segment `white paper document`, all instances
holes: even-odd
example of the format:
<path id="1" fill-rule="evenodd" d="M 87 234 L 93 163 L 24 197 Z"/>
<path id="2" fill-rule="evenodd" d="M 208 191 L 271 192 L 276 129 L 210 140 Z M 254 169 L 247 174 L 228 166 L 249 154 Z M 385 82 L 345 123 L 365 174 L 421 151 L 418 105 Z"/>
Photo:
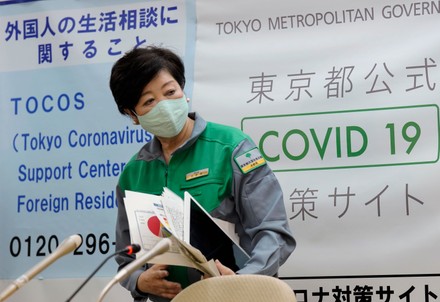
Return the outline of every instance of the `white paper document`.
<path id="1" fill-rule="evenodd" d="M 136 243 L 141 246 L 141 250 L 137 255 L 139 256 L 148 251 L 158 243 L 162 238 L 167 237 L 171 239 L 173 243 L 169 251 L 150 260 L 149 263 L 176 265 L 196 268 L 206 274 L 213 276 L 218 276 L 220 275 L 212 258 L 209 262 L 199 250 L 190 245 L 189 240 L 189 231 L 186 237 L 186 241 L 183 226 L 185 222 L 183 200 L 168 189 L 165 188 L 162 196 L 148 194 L 131 191 L 127 191 L 124 200 L 129 226 L 132 243 Z"/>

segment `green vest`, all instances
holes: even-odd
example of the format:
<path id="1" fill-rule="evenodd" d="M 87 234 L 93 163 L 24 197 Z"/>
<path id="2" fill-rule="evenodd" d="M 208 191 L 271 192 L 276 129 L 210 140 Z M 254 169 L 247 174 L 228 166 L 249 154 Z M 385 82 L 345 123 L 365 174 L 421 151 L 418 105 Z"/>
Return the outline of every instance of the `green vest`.
<path id="1" fill-rule="evenodd" d="M 193 144 L 187 145 L 173 154 L 168 166 L 159 158 L 147 161 L 140 159 L 138 153 L 127 163 L 119 180 L 119 186 L 123 191 L 129 190 L 158 195 L 162 193 L 163 187 L 167 187 L 182 198 L 186 190 L 209 212 L 217 208 L 224 199 L 231 195 L 233 176 L 232 166 L 233 162 L 232 154 L 237 145 L 248 137 L 236 128 L 208 122 L 205 129 Z M 180 282 L 184 288 L 188 285 L 186 268 L 170 267 L 168 280 Z M 143 149 L 140 153 L 142 156 Z"/>

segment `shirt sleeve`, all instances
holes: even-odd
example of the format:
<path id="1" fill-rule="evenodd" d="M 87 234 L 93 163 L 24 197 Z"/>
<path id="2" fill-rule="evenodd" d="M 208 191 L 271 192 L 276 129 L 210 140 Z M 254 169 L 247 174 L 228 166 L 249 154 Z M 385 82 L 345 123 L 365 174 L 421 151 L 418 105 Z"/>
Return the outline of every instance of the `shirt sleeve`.
<path id="1" fill-rule="evenodd" d="M 290 229 L 285 208 L 282 189 L 273 172 L 265 161 L 259 161 L 255 168 L 247 170 L 239 165 L 239 157 L 245 155 L 256 157 L 262 155 L 251 140 L 244 139 L 234 151 L 231 159 L 234 173 L 233 190 L 233 197 L 239 222 L 238 231 L 242 247 L 251 255 L 243 268 L 236 272 L 242 274 L 251 274 L 276 275 L 280 267 L 287 259 L 296 247 L 296 242 Z"/>

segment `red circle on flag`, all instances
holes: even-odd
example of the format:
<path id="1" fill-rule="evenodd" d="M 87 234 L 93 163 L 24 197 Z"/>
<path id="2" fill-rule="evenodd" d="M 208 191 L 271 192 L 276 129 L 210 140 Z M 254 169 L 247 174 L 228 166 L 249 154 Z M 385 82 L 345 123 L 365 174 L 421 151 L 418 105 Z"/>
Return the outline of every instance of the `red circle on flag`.
<path id="1" fill-rule="evenodd" d="M 151 232 L 158 237 L 160 237 L 161 231 L 161 225 L 160 221 L 157 216 L 153 216 L 149 218 L 147 224 L 148 227 Z"/>

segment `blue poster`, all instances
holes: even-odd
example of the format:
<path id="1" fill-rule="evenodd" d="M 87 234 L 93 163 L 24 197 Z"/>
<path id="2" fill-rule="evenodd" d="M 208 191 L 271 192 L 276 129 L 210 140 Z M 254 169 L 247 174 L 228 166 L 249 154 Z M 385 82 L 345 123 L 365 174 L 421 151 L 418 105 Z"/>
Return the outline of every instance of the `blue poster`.
<path id="1" fill-rule="evenodd" d="M 192 67 L 194 32 L 194 5 L 186 1 L 126 1 L 122 3 L 118 1 L 35 1 L 23 3 L 2 2 L 0 13 L 0 113 L 1 185 L 0 218 L 2 225 L 0 236 L 0 279 L 13 279 L 53 252 L 63 240 L 73 234 L 80 234 L 83 242 L 72 254 L 66 255 L 62 265 L 53 265 L 43 273 L 45 278 L 72 277 L 83 277 L 89 273 L 84 267 L 94 268 L 107 256 L 114 252 L 114 233 L 117 204 L 114 191 L 119 176 L 126 162 L 140 147 L 151 139 L 152 135 L 135 126 L 118 112 L 108 85 L 110 71 L 113 63 L 129 49 L 150 44 L 164 45 L 177 51 L 188 65 Z M 117 265 L 113 262 L 104 267 L 98 274 L 104 276 L 113 275 Z M 192 69 L 188 73 L 188 90 L 192 88 Z"/>

